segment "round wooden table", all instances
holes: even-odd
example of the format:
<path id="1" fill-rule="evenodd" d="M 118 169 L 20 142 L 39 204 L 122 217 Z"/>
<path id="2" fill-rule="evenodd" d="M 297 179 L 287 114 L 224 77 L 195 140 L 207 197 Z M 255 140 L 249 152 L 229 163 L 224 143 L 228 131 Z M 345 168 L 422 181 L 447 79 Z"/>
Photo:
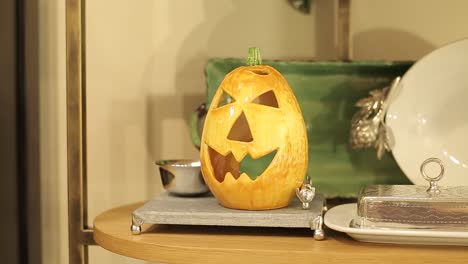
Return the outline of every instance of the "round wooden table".
<path id="1" fill-rule="evenodd" d="M 140 235 L 132 235 L 130 231 L 131 219 L 131 212 L 144 203 L 137 203 L 112 209 L 100 214 L 94 221 L 94 237 L 97 244 L 110 251 L 126 256 L 154 262 L 169 263 L 287 263 L 295 264 L 304 263 L 400 263 L 468 263 L 468 248 L 451 246 L 419 246 L 376 244 L 357 242 L 343 234 L 327 230 L 327 239 L 323 241 L 314 241 L 312 231 L 305 229 L 262 228 L 219 227 L 207 226 L 145 225 Z"/>

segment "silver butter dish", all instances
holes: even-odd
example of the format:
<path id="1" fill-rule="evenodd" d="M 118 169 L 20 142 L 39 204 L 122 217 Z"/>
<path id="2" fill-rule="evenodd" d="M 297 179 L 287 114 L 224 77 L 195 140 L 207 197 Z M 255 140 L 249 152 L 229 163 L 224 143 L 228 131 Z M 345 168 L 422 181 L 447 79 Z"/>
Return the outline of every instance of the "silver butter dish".
<path id="1" fill-rule="evenodd" d="M 442 187 L 436 184 L 443 177 L 444 171 L 444 167 L 439 159 L 435 158 L 431 158 L 423 162 L 420 170 L 422 175 L 430 184 L 429 188 L 424 186 L 410 185 L 373 185 L 363 188 L 358 196 L 357 213 L 351 224 L 353 227 L 370 228 L 428 229 L 461 230 L 468 230 L 468 186 Z M 426 165 L 436 162 L 440 167 L 440 173 L 435 177 L 429 177 L 426 172 Z"/>

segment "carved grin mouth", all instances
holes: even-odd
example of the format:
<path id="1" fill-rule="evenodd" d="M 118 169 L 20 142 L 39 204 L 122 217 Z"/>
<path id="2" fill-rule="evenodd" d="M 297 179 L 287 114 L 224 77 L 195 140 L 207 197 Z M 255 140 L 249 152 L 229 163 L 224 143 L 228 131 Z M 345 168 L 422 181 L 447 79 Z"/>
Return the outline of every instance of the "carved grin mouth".
<path id="1" fill-rule="evenodd" d="M 212 167 L 214 171 L 214 176 L 219 183 L 223 182 L 227 173 L 230 172 L 237 181 L 241 174 L 245 173 L 250 179 L 255 180 L 266 170 L 277 153 L 277 149 L 259 158 L 254 159 L 248 154 L 239 162 L 235 159 L 233 154 L 230 151 L 227 155 L 222 155 L 212 148 L 208 146 L 208 150 Z"/>

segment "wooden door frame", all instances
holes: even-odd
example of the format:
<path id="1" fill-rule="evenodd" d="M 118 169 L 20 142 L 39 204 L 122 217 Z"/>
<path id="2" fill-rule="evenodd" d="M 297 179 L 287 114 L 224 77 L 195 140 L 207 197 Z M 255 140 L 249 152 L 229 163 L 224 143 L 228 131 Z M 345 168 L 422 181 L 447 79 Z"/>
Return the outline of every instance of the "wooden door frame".
<path id="1" fill-rule="evenodd" d="M 2 204 L 2 213 L 1 222 L 5 232 L 2 236 L 4 255 L 1 260 L 8 263 L 42 263 L 41 238 L 40 185 L 39 125 L 38 36 L 37 9 L 38 3 L 34 1 L 16 0 L 1 0 L 0 5 L 0 41 L 1 45 L 0 50 L 0 118 L 1 122 L 0 141 L 0 163 L 2 182 L 1 200 Z"/>

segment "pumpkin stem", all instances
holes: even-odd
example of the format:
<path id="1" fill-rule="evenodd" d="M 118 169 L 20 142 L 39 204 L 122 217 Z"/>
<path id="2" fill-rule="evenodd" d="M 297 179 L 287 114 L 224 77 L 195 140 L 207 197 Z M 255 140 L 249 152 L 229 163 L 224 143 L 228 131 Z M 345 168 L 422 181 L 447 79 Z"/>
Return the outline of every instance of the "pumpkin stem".
<path id="1" fill-rule="evenodd" d="M 262 60 L 260 54 L 260 49 L 256 47 L 250 47 L 248 51 L 248 55 L 246 63 L 249 66 L 261 65 L 262 64 Z"/>

